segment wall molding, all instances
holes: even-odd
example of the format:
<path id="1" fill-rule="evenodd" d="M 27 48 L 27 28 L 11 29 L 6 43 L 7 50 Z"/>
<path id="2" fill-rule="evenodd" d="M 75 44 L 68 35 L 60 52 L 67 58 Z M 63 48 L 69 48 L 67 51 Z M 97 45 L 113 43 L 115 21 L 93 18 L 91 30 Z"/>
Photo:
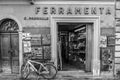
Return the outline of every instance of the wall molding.
<path id="1" fill-rule="evenodd" d="M 110 4 L 108 5 L 114 5 L 116 3 L 113 1 L 37 1 L 33 4 L 35 5 L 36 4 L 97 4 L 102 5 L 102 4 L 106 5 Z M 0 4 L 25 4 L 28 5 L 26 4 L 30 5 L 30 2 L 26 0 L 27 1 L 0 1 Z"/>

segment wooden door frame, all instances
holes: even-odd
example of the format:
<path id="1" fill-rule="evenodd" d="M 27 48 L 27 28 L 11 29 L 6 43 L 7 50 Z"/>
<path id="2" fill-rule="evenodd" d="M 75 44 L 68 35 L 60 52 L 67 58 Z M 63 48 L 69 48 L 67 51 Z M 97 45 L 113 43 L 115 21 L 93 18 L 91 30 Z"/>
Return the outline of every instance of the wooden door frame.
<path id="1" fill-rule="evenodd" d="M 2 33 L 0 33 L 1 35 L 9 35 L 9 40 L 11 43 L 12 35 L 17 35 L 19 39 L 19 35 L 18 32 L 2 32 Z M 13 66 L 12 65 L 13 56 L 9 56 L 10 57 L 10 68 L 11 68 L 11 71 Z M 12 44 L 10 43 L 10 48 Z M 3 62 L 1 61 L 2 64 Z M 18 53 L 18 55 L 20 54 Z M 1 55 L 1 52 L 0 55 Z M 3 57 L 1 56 L 1 57 Z M 19 41 L 18 41 L 19 42 Z M 1 43 L 0 43 L 1 44 Z M 19 44 L 19 43 L 18 43 Z M 19 56 L 18 56 L 19 57 Z M 18 61 L 19 62 L 19 61 Z M 19 63 L 18 63 L 19 64 Z M 12 72 L 12 71 L 11 72 Z"/>
<path id="2" fill-rule="evenodd" d="M 22 27 L 21 23 L 15 16 L 11 15 L 4 15 L 0 16 L 0 21 L 1 21 L 8 18 L 13 20 L 17 22 L 15 23 L 17 23 L 19 28 L 18 32 L 19 40 L 19 74 L 21 72 L 20 69 L 21 71 L 21 66 L 23 63 L 23 56 L 22 53 L 23 53 L 22 49 L 23 51 L 22 46 Z"/>
<path id="3" fill-rule="evenodd" d="M 93 51 L 92 52 L 93 48 L 93 41 L 94 43 L 93 38 L 93 23 L 86 23 L 86 57 L 85 55 L 86 60 L 85 64 L 86 66 L 85 67 L 85 71 L 91 72 L 92 68 L 92 63 L 91 65 L 92 59 L 93 53 L 92 55 Z"/>
<path id="4" fill-rule="evenodd" d="M 52 46 L 51 53 L 52 61 L 53 61 L 56 67 L 57 67 L 57 40 L 58 34 L 57 36 L 58 31 L 57 22 L 72 22 L 87 23 L 93 23 L 93 30 L 94 28 L 93 37 L 93 41 L 94 39 L 93 46 L 93 53 L 92 58 L 93 56 L 92 65 L 92 70 L 91 70 L 93 74 L 93 76 L 99 76 L 100 72 L 100 57 L 99 59 L 100 55 L 99 57 L 100 53 L 99 45 L 100 41 L 99 42 L 100 38 L 99 40 L 100 36 L 100 17 L 98 16 L 51 16 L 51 48 Z"/>
<path id="5" fill-rule="evenodd" d="M 9 54 L 7 53 L 9 52 L 5 53 L 5 57 L 3 53 L 2 54 L 3 49 L 2 51 L 4 44 L 5 43 L 6 45 L 6 43 L 2 41 L 5 41 L 2 39 L 7 38 L 7 42 L 6 40 L 7 43 L 6 47 L 9 47 L 9 48 L 6 48 L 9 49 L 10 48 L 11 43 L 10 42 L 10 34 L 8 33 L 3 32 L 5 33 L 0 33 L 0 37 L 1 35 L 0 40 L 0 47 L 1 53 L 0 52 L 1 57 L 0 61 L 1 60 L 0 62 L 2 63 L 0 63 L 1 65 L 0 69 L 1 67 L 1 72 L 2 72 L 7 69 L 4 69 L 5 67 L 3 67 L 3 65 L 4 63 L 2 62 L 7 61 L 9 64 L 9 66 L 6 66 L 9 67 L 10 71 L 8 70 L 7 70 L 9 74 L 10 73 L 11 73 L 12 68 L 11 70 L 12 66 L 11 68 L 11 58 Z M 8 57 L 7 58 L 7 59 L 4 58 Z M 6 74 L 6 71 L 5 72 Z M 6 51 L 7 51 L 7 50 L 6 50 Z"/>

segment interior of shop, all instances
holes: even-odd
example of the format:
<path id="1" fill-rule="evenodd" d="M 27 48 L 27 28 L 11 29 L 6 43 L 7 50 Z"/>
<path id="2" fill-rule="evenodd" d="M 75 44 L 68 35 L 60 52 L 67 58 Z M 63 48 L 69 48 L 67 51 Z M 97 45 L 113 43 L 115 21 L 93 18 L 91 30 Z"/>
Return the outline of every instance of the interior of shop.
<path id="1" fill-rule="evenodd" d="M 57 23 L 58 29 L 58 66 L 59 70 L 68 71 L 74 71 L 78 70 L 85 71 L 86 69 L 86 65 L 87 63 L 86 64 L 87 53 L 86 55 L 87 51 L 86 52 L 87 48 L 87 44 L 86 46 L 87 40 L 87 28 L 86 23 L 77 23 L 63 22 L 59 22 Z"/>

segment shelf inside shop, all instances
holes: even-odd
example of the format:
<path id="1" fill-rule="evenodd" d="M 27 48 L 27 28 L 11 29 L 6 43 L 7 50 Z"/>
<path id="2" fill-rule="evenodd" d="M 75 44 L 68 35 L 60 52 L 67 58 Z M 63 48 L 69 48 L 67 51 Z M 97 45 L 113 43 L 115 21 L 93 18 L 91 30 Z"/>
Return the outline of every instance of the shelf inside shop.
<path id="1" fill-rule="evenodd" d="M 120 27 L 120 23 L 116 23 L 116 27 Z"/>
<path id="2" fill-rule="evenodd" d="M 120 63 L 114 63 L 116 64 L 120 64 Z"/>
<path id="3" fill-rule="evenodd" d="M 78 35 L 86 35 L 86 32 L 82 33 L 78 33 Z"/>
<path id="4" fill-rule="evenodd" d="M 115 17 L 115 19 L 120 19 L 120 17 Z"/>
<path id="5" fill-rule="evenodd" d="M 120 10 L 119 8 L 116 8 L 116 10 Z"/>
<path id="6" fill-rule="evenodd" d="M 116 58 L 120 58 L 120 57 L 114 57 Z"/>
<path id="7" fill-rule="evenodd" d="M 79 37 L 78 40 L 85 39 L 87 37 Z"/>
<path id="8" fill-rule="evenodd" d="M 118 51 L 119 50 L 115 50 L 115 52 L 120 52 L 120 50 Z"/>
<path id="9" fill-rule="evenodd" d="M 119 45 L 120 45 L 120 44 L 116 44 L 114 44 L 118 46 Z"/>
<path id="10" fill-rule="evenodd" d="M 31 45 L 31 47 L 39 47 L 46 46 L 50 46 L 52 44 L 43 44 L 41 45 Z"/>

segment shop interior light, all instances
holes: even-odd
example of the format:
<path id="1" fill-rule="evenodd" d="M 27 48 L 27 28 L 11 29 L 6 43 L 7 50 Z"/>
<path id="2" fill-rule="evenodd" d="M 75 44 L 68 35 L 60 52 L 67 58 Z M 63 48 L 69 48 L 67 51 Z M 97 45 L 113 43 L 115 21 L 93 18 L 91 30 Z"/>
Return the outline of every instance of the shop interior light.
<path id="1" fill-rule="evenodd" d="M 74 31 L 77 32 L 86 28 L 84 27 L 77 29 Z"/>
<path id="2" fill-rule="evenodd" d="M 86 28 L 85 25 L 86 24 L 80 24 L 75 27 L 76 29 L 73 31 L 76 32 L 80 31 Z"/>

